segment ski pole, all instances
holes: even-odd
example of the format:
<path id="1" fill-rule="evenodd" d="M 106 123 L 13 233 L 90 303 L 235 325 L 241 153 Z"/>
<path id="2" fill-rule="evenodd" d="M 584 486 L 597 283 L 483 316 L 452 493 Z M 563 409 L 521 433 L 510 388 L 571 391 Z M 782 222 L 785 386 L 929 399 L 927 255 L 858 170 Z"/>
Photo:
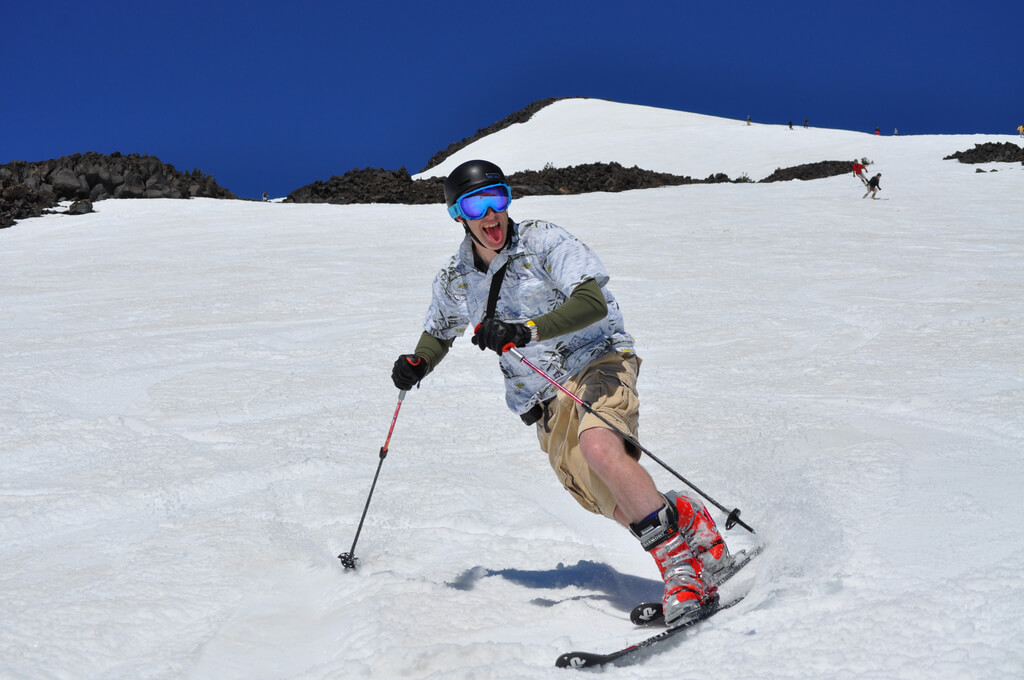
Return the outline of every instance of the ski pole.
<path id="1" fill-rule="evenodd" d="M 379 461 L 363 511 L 357 529 L 350 551 L 337 555 L 346 570 L 355 569 L 358 559 L 353 555 L 367 512 L 381 469 L 384 460 L 388 452 L 389 443 L 395 427 L 400 409 L 407 392 L 406 390 L 401 390 L 388 434 L 385 442 L 379 452 Z"/>
<path id="2" fill-rule="evenodd" d="M 739 518 L 740 514 L 739 508 L 729 510 L 692 483 L 642 445 L 634 438 L 623 431 L 594 410 L 591 405 L 585 402 L 527 359 L 516 347 L 512 342 L 501 348 L 522 362 L 592 415 L 596 417 L 636 448 L 646 454 L 665 469 L 688 486 L 694 491 L 727 515 L 726 524 L 726 530 L 738 525 L 752 533 L 756 533 L 753 529 Z"/>

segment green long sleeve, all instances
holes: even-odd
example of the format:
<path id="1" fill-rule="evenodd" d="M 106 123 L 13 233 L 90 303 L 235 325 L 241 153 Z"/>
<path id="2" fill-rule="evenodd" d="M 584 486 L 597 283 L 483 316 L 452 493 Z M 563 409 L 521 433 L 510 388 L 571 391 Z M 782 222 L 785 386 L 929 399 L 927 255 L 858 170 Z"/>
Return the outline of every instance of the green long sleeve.
<path id="1" fill-rule="evenodd" d="M 588 279 L 573 290 L 568 300 L 553 310 L 534 319 L 540 339 L 547 339 L 567 334 L 584 328 L 604 318 L 607 314 L 607 304 L 600 286 L 594 279 Z"/>
<path id="2" fill-rule="evenodd" d="M 428 372 L 432 371 L 441 361 L 448 352 L 454 342 L 454 338 L 446 341 L 438 338 L 424 331 L 421 335 L 420 339 L 413 353 L 426 359 L 428 366 Z"/>

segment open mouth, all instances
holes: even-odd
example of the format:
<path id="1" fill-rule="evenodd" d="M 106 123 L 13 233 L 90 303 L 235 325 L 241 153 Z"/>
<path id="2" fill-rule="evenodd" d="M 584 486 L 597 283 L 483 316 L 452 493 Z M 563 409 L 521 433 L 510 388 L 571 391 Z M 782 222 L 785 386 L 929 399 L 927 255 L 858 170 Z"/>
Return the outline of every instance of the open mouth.
<path id="1" fill-rule="evenodd" d="M 500 224 L 496 224 L 492 226 L 482 227 L 484 235 L 493 242 L 497 243 L 501 241 L 502 237 Z"/>

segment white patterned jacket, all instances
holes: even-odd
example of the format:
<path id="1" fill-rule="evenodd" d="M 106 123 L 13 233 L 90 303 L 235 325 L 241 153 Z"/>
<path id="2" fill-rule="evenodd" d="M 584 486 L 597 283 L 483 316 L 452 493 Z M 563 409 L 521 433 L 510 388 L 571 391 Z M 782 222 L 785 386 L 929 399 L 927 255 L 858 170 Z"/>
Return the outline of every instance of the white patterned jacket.
<path id="1" fill-rule="evenodd" d="M 592 278 L 600 285 L 608 307 L 608 314 L 600 321 L 574 333 L 530 343 L 519 349 L 525 357 L 560 383 L 574 375 L 593 360 L 611 351 L 633 351 L 634 340 L 625 330 L 621 311 L 614 297 L 606 288 L 609 277 L 597 255 L 582 242 L 561 227 L 545 221 L 531 220 L 515 223 L 510 220 L 511 242 L 492 261 L 486 273 L 479 271 L 474 263 L 471 238 L 467 235 L 456 253 L 434 279 L 433 298 L 424 323 L 424 330 L 438 339 L 451 340 L 482 322 L 493 276 L 509 259 L 494 317 L 504 321 L 521 323 L 549 312 L 565 302 L 575 287 Z M 506 353 L 499 361 L 506 388 L 506 403 L 514 413 L 523 414 L 536 404 L 555 396 L 556 389 L 530 368 Z"/>

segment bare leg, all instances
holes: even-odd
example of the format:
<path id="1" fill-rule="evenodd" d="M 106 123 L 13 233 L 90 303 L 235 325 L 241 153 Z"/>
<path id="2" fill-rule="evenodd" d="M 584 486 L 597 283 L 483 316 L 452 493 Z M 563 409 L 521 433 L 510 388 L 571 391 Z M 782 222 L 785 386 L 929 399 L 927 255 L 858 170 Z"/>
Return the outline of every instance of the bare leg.
<path id="1" fill-rule="evenodd" d="M 605 428 L 596 427 L 585 430 L 580 436 L 580 448 L 587 463 L 609 488 L 616 501 L 615 519 L 625 525 L 638 522 L 661 508 L 665 502 L 647 471 L 626 452 L 623 440 L 618 434 Z"/>

